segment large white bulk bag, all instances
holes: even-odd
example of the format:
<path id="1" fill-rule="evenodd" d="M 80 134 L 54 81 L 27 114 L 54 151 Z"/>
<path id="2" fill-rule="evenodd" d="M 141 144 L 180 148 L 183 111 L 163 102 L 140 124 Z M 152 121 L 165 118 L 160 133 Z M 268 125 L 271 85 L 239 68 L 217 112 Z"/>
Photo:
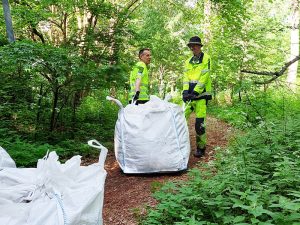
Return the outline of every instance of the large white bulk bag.
<path id="1" fill-rule="evenodd" d="M 114 141 L 116 158 L 120 166 L 124 173 L 146 173 L 169 172 L 174 172 L 187 169 L 190 152 L 190 147 L 189 134 L 187 125 L 182 108 L 175 104 L 162 100 L 155 96 L 151 96 L 147 103 L 138 105 L 130 104 L 123 108 L 122 104 L 117 100 L 110 97 L 106 98 L 115 102 L 120 106 L 118 117 L 115 128 L 115 136 Z"/>
<path id="2" fill-rule="evenodd" d="M 0 168 L 3 167 L 11 167 L 15 168 L 16 166 L 15 162 L 14 161 L 6 151 L 7 150 L 3 149 L 0 145 Z"/>
<path id="3" fill-rule="evenodd" d="M 94 140 L 88 144 L 101 150 L 99 158 L 99 162 L 88 166 L 80 166 L 81 161 L 80 156 L 74 156 L 63 164 L 58 161 L 58 157 L 55 152 L 51 152 L 48 156 L 38 161 L 37 168 L 0 168 L 0 224 L 11 225 L 96 225 L 103 224 L 102 215 L 105 179 L 107 174 L 104 168 L 104 164 L 107 153 L 107 149 Z"/>

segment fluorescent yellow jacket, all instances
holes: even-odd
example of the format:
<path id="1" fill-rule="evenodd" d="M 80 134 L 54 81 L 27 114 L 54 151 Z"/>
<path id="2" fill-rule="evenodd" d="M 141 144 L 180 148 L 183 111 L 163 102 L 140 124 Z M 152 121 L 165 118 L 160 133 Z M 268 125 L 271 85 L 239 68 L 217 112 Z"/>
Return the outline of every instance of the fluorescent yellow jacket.
<path id="1" fill-rule="evenodd" d="M 210 57 L 209 55 L 205 53 L 201 53 L 199 58 L 193 56 L 186 60 L 184 68 L 183 85 L 183 91 L 187 90 L 190 92 L 194 91 L 198 92 L 201 96 L 206 96 L 211 95 L 212 88 L 212 84 L 210 74 L 210 66 L 211 62 Z"/>
<path id="2" fill-rule="evenodd" d="M 136 89 L 135 84 L 136 86 L 136 81 L 139 77 L 141 79 L 140 92 L 139 96 L 139 100 L 149 100 L 148 88 L 149 82 L 149 76 L 148 69 L 145 63 L 141 61 L 140 61 L 136 63 L 132 70 L 130 74 L 130 85 L 131 89 L 130 93 L 129 98 L 133 98 L 136 92 Z"/>

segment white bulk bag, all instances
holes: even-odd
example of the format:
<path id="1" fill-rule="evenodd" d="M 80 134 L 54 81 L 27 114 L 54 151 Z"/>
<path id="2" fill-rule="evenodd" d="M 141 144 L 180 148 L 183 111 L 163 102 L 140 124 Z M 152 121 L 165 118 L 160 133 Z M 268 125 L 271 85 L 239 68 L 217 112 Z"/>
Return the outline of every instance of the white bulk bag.
<path id="1" fill-rule="evenodd" d="M 80 156 L 74 156 L 63 164 L 58 161 L 58 157 L 55 152 L 51 152 L 48 156 L 38 161 L 37 168 L 4 168 L 0 169 L 0 224 L 11 225 L 96 225 L 103 224 L 102 215 L 105 179 L 107 174 L 104 168 L 104 164 L 107 153 L 107 149 L 94 140 L 90 140 L 89 145 L 102 150 L 99 157 L 99 162 L 88 166 L 80 166 L 81 161 Z"/>
<path id="2" fill-rule="evenodd" d="M 187 169 L 190 152 L 190 147 L 189 134 L 187 125 L 182 108 L 175 104 L 162 100 L 155 96 L 151 96 L 147 103 L 138 105 L 130 104 L 123 108 L 122 104 L 117 100 L 107 96 L 107 99 L 116 102 L 120 107 L 118 118 L 115 128 L 115 152 L 116 158 L 120 166 L 124 173 L 146 173 L 169 172 L 174 172 Z"/>
<path id="3" fill-rule="evenodd" d="M 15 162 L 14 161 L 6 151 L 7 150 L 3 149 L 0 145 L 0 168 L 3 167 L 11 167 L 15 168 L 16 166 Z"/>

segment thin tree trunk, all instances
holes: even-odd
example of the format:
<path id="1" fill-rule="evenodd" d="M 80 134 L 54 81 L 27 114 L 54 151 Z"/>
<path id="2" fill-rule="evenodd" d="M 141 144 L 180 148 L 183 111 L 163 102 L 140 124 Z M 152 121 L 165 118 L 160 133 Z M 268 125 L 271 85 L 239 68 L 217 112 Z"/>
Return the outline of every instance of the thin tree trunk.
<path id="1" fill-rule="evenodd" d="M 203 29 L 204 36 L 204 42 L 206 46 L 209 46 L 209 44 L 211 40 L 212 36 L 211 29 L 210 19 L 211 15 L 211 0 L 205 0 L 204 5 L 204 24 L 203 22 L 204 30 Z"/>
<path id="2" fill-rule="evenodd" d="M 55 127 L 56 121 L 56 111 L 58 103 L 59 88 L 55 88 L 53 92 L 53 100 L 52 111 L 50 125 L 50 131 L 53 131 Z"/>
<path id="3" fill-rule="evenodd" d="M 292 5 L 291 25 L 290 48 L 290 59 L 292 59 L 299 55 L 299 0 L 293 0 Z M 296 81 L 297 75 L 298 61 L 297 61 L 289 67 L 288 72 L 287 81 L 291 89 L 294 91 L 296 90 Z"/>
<path id="4" fill-rule="evenodd" d="M 213 97 L 216 103 L 218 103 L 218 99 L 217 95 L 218 91 L 217 92 L 218 87 L 217 82 L 213 82 Z"/>
<path id="5" fill-rule="evenodd" d="M 239 102 L 243 101 L 242 100 L 241 90 L 239 90 L 238 94 L 239 98 Z"/>
<path id="6" fill-rule="evenodd" d="M 159 68 L 159 96 L 162 98 L 164 98 L 165 92 L 164 94 L 165 87 L 164 78 L 164 74 L 165 70 L 163 66 L 161 65 Z"/>
<path id="7" fill-rule="evenodd" d="M 37 131 L 40 123 L 40 120 L 41 110 L 42 112 L 41 107 L 43 96 L 43 84 L 41 84 L 40 88 L 38 101 L 37 103 L 37 107 L 36 122 L 36 129 Z M 37 134 L 35 131 L 34 137 L 35 141 L 37 137 Z"/>
<path id="8" fill-rule="evenodd" d="M 9 4 L 8 0 L 2 0 L 4 15 L 6 25 L 6 29 L 9 43 L 10 42 L 14 42 L 15 40 L 14 34 L 13 30 L 12 21 L 10 10 Z"/>
<path id="9" fill-rule="evenodd" d="M 67 38 L 68 32 L 67 34 L 68 24 L 68 14 L 66 13 L 63 14 L 62 24 L 63 40 L 64 44 L 65 43 L 67 42 Z"/>
<path id="10" fill-rule="evenodd" d="M 118 26 L 117 21 L 116 19 L 112 19 L 110 20 L 109 31 L 109 38 L 110 42 L 109 53 L 110 57 L 109 62 L 110 65 L 115 65 L 117 62 L 117 56 L 118 52 L 117 47 L 117 42 L 116 38 L 117 26 Z"/>
<path id="11" fill-rule="evenodd" d="M 40 121 L 41 107 L 41 106 L 43 95 L 43 84 L 41 84 L 39 94 L 39 98 L 37 104 L 38 109 L 36 117 L 36 125 L 37 127 Z"/>
<path id="12" fill-rule="evenodd" d="M 234 86 L 232 83 L 231 87 L 231 91 L 230 96 L 231 103 L 233 106 L 234 102 Z"/>

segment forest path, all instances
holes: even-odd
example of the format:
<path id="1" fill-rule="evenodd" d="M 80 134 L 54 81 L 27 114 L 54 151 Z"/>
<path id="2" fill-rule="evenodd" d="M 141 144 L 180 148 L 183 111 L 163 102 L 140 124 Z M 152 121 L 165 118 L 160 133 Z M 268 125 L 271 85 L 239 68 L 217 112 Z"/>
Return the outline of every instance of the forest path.
<path id="1" fill-rule="evenodd" d="M 122 174 L 113 152 L 111 151 L 108 155 L 105 166 L 107 173 L 105 188 L 104 204 L 103 211 L 104 225 L 135 225 L 139 223 L 136 220 L 137 214 L 144 214 L 145 212 L 146 205 L 154 206 L 156 203 L 155 199 L 151 196 L 152 190 L 157 182 L 162 183 L 169 181 L 182 180 L 188 179 L 186 173 L 179 174 L 157 175 L 147 175 L 145 176 L 141 175 L 135 176 Z M 189 122 L 189 127 L 191 143 L 191 153 L 189 163 L 189 169 L 196 167 L 198 163 L 206 163 L 214 159 L 214 149 L 217 147 L 224 147 L 227 145 L 229 138 L 233 132 L 233 128 L 224 122 L 213 117 L 208 116 L 206 123 L 206 128 L 208 143 L 205 157 L 199 159 L 194 157 L 193 153 L 195 149 L 195 135 L 194 122 L 196 118 L 192 117 Z"/>

